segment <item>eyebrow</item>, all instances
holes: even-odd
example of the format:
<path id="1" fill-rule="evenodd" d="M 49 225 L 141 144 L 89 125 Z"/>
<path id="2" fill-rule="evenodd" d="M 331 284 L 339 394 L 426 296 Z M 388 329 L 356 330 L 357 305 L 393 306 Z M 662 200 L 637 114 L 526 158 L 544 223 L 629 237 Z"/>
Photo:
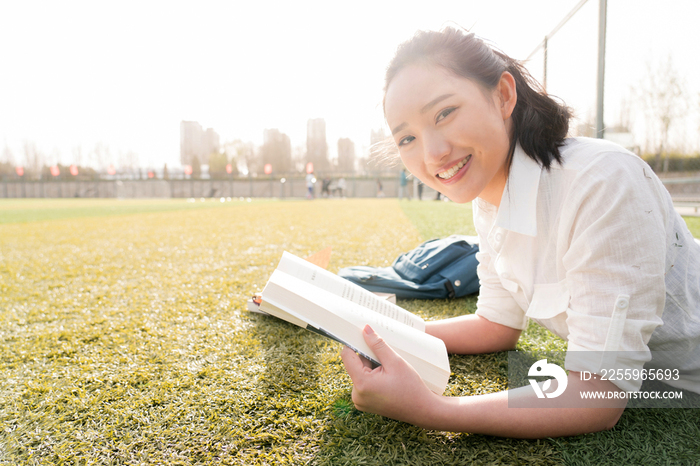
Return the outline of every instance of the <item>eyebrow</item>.
<path id="1" fill-rule="evenodd" d="M 392 135 L 393 135 L 406 128 L 407 127 L 407 123 L 403 123 L 399 125 L 392 130 Z"/>
<path id="2" fill-rule="evenodd" d="M 423 107 L 419 110 L 421 114 L 425 113 L 431 108 L 435 105 L 443 100 L 448 98 L 454 95 L 455 94 L 444 94 L 437 97 L 428 103 Z"/>
<path id="3" fill-rule="evenodd" d="M 429 102 L 424 106 L 420 109 L 420 113 L 423 114 L 427 112 L 431 108 L 443 100 L 453 96 L 455 94 L 444 94 L 437 97 Z M 392 131 L 392 135 L 393 135 L 407 127 L 407 123 L 403 123 L 395 127 Z"/>

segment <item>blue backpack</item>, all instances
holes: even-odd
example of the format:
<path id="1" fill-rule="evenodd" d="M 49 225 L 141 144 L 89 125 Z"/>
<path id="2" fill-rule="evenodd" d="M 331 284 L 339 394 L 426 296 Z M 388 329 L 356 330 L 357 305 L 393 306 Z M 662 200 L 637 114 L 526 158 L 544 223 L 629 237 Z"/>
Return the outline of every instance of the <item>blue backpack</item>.
<path id="1" fill-rule="evenodd" d="M 476 273 L 477 261 L 475 255 L 478 250 L 478 244 L 475 244 L 476 237 L 454 235 L 443 239 L 436 239 L 425 242 L 413 250 L 403 254 L 396 258 L 391 267 L 379 267 L 357 266 L 344 268 L 339 271 L 338 275 L 355 283 L 370 291 L 376 292 L 393 293 L 399 298 L 433 299 L 461 297 L 475 293 L 479 290 L 479 280 Z"/>

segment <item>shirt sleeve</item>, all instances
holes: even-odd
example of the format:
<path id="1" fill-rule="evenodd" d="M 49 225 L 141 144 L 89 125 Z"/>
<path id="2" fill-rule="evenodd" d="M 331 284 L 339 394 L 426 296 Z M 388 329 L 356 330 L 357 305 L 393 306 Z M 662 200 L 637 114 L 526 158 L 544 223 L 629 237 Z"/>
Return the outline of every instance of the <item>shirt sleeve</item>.
<path id="1" fill-rule="evenodd" d="M 478 297 L 476 314 L 492 322 L 516 329 L 522 330 L 527 327 L 527 320 L 524 310 L 518 305 L 511 292 L 505 289 L 496 271 L 492 261 L 496 255 L 488 243 L 488 232 L 484 227 L 484 222 L 476 202 L 473 203 L 475 228 L 479 237 L 479 252 L 475 255 L 478 261 L 477 272 L 480 287 Z"/>
<path id="2" fill-rule="evenodd" d="M 627 154 L 611 153 L 600 156 L 577 176 L 563 203 L 557 239 L 560 248 L 565 248 L 560 264 L 565 273 L 565 282 L 570 298 L 566 321 L 569 330 L 566 369 L 580 371 L 584 370 L 599 374 L 606 369 L 641 370 L 645 362 L 651 359 L 648 343 L 655 328 L 662 323 L 661 316 L 664 308 L 668 213 L 666 201 L 659 191 L 658 180 L 646 165 Z M 642 383 L 641 377 L 637 380 L 611 380 L 622 390 L 638 390 Z"/>

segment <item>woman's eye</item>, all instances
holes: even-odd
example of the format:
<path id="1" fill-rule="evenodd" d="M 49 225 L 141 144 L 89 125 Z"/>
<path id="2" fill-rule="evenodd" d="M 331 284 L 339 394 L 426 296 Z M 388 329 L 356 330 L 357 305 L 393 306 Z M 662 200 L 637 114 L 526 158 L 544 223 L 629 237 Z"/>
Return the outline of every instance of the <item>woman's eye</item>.
<path id="1" fill-rule="evenodd" d="M 413 136 L 406 136 L 400 140 L 398 145 L 401 146 L 407 145 L 415 139 Z"/>
<path id="2" fill-rule="evenodd" d="M 453 107 L 445 109 L 443 111 L 439 113 L 436 119 L 436 123 L 440 121 L 446 117 L 455 110 L 457 109 Z"/>

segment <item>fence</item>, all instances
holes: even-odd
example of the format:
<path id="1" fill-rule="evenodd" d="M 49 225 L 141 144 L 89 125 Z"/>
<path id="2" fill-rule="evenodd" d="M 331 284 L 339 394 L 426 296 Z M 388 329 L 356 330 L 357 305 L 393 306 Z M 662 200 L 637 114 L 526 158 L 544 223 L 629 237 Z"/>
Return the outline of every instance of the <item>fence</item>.
<path id="1" fill-rule="evenodd" d="M 305 178 L 286 178 L 283 184 L 279 178 L 237 178 L 225 180 L 105 180 L 83 181 L 36 181 L 4 180 L 0 181 L 0 198 L 220 198 L 305 198 L 307 194 Z M 392 177 L 373 178 L 355 177 L 347 177 L 343 196 L 363 198 L 379 197 L 379 181 L 382 186 L 382 195 L 388 197 L 398 197 L 399 179 Z M 677 173 L 675 177 L 662 177 L 663 183 L 676 202 L 689 201 L 700 202 L 700 173 Z M 422 192 L 422 199 L 434 199 L 437 193 L 425 185 Z M 417 188 L 410 183 L 405 192 L 412 198 L 417 196 Z M 321 182 L 316 182 L 313 195 L 321 197 Z M 340 191 L 331 189 L 330 196 L 337 197 L 341 195 Z"/>
<path id="2" fill-rule="evenodd" d="M 305 198 L 307 194 L 306 181 L 303 177 L 273 178 L 259 178 L 234 178 L 222 180 L 201 180 L 189 179 L 167 180 L 111 180 L 77 181 L 36 181 L 6 180 L 0 181 L 0 198 L 220 198 Z M 330 195 L 350 197 L 397 197 L 399 185 L 398 177 L 369 178 L 365 177 L 347 177 L 345 190 L 341 193 L 337 188 L 337 182 L 331 186 Z M 423 187 L 423 199 L 435 198 L 436 192 L 428 187 Z M 314 196 L 321 197 L 321 180 L 314 185 Z M 412 198 L 416 189 L 409 185 L 407 192 Z M 381 195 L 378 188 L 381 182 Z"/>

